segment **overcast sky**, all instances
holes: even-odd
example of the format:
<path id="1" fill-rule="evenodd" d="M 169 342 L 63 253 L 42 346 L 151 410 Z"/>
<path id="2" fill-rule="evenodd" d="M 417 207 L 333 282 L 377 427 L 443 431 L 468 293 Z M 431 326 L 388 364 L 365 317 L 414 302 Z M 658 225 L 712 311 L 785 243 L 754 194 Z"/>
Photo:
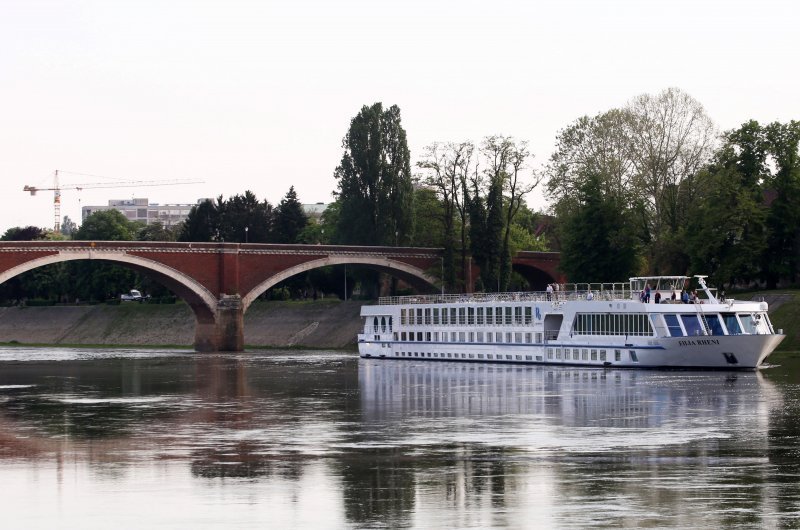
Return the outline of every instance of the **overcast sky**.
<path id="1" fill-rule="evenodd" d="M 142 197 L 161 203 L 193 203 L 200 197 L 230 196 L 248 189 L 276 204 L 293 183 L 302 202 L 329 202 L 336 184 L 332 174 L 342 155 L 341 140 L 361 106 L 379 101 L 400 106 L 414 163 L 430 142 L 474 140 L 499 133 L 530 141 L 535 167 L 544 164 L 552 151 L 557 132 L 577 118 L 624 105 L 630 98 L 676 86 L 700 101 L 721 130 L 733 128 L 750 118 L 763 122 L 800 120 L 800 30 L 800 3 L 791 0 L 591 1 L 282 0 L 0 0 L 0 233 L 13 225 L 53 225 L 52 191 L 29 197 L 22 186 L 51 187 L 54 169 L 103 177 L 62 174 L 62 186 L 115 179 L 119 181 L 197 179 L 204 184 L 159 188 L 64 191 L 62 213 L 78 221 L 81 205 L 106 204 L 108 199 Z"/>

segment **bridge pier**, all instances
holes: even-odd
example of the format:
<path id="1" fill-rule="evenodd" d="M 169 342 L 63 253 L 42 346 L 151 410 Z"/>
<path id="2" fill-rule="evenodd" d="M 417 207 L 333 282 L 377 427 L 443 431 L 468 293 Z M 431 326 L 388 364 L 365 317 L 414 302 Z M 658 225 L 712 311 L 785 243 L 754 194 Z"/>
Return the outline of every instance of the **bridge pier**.
<path id="1" fill-rule="evenodd" d="M 223 295 L 217 303 L 215 318 L 206 322 L 197 321 L 195 336 L 195 349 L 199 352 L 212 352 L 216 351 L 235 352 L 243 351 L 244 347 L 243 320 L 243 306 L 241 297 L 237 295 Z"/>

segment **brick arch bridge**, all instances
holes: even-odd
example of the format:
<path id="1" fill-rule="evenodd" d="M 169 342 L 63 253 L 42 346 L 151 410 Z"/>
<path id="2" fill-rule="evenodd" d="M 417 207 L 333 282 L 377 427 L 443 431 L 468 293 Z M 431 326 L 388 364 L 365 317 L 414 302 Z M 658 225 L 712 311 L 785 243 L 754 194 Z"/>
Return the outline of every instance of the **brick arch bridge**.
<path id="1" fill-rule="evenodd" d="M 196 318 L 195 347 L 198 351 L 241 351 L 244 345 L 243 316 L 250 304 L 263 292 L 287 278 L 312 269 L 333 265 L 362 265 L 388 273 L 405 281 L 421 292 L 438 290 L 442 250 L 429 248 L 215 243 L 73 241 L 28 241 L 24 242 L 0 242 L 0 283 L 29 270 L 56 263 L 77 260 L 100 260 L 112 262 L 145 274 L 162 284 L 184 300 L 192 309 Z M 542 277 L 558 278 L 558 253 L 520 253 L 519 260 L 515 257 L 514 266 L 535 286 Z"/>

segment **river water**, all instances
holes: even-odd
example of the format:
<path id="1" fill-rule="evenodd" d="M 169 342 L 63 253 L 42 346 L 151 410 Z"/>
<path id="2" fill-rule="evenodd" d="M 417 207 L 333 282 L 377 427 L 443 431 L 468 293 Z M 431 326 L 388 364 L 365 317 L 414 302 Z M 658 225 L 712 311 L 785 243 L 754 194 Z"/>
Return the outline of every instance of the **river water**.
<path id="1" fill-rule="evenodd" d="M 791 358 L 757 372 L 640 371 L 399 361 L 359 360 L 355 354 L 300 351 L 214 355 L 169 351 L 0 348 L 0 515 L 3 528 L 532 528 L 649 527 L 707 528 L 798 527 L 800 518 L 800 362 Z"/>

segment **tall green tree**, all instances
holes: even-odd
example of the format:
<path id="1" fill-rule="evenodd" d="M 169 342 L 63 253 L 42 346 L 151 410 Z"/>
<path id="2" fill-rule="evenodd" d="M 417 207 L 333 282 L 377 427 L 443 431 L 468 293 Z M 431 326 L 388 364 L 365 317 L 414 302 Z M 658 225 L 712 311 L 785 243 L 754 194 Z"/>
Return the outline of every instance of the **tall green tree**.
<path id="1" fill-rule="evenodd" d="M 761 276 L 762 256 L 766 248 L 766 209 L 761 183 L 768 173 L 766 165 L 767 155 L 767 144 L 763 128 L 756 121 L 749 121 L 739 128 L 723 134 L 723 144 L 717 152 L 713 161 L 708 167 L 697 174 L 697 193 L 693 202 L 693 213 L 685 231 L 685 242 L 691 261 L 691 270 L 708 275 L 714 284 L 722 287 L 751 282 Z"/>
<path id="2" fill-rule="evenodd" d="M 602 189 L 603 178 L 599 175 L 586 175 L 573 198 L 560 201 L 558 205 L 559 229 L 562 248 L 561 253 L 561 269 L 572 282 L 617 281 L 634 275 L 638 267 L 635 236 L 630 229 L 632 223 L 625 219 L 631 212 L 622 207 L 617 197 L 605 194 Z"/>
<path id="3" fill-rule="evenodd" d="M 270 235 L 272 231 L 273 209 L 269 201 L 259 201 L 251 191 L 247 190 L 243 195 L 236 194 L 224 202 L 220 196 L 217 201 L 217 209 L 219 213 L 219 240 L 227 242 L 238 242 L 265 243 L 270 242 Z"/>
<path id="4" fill-rule="evenodd" d="M 178 234 L 178 240 L 186 242 L 209 242 L 213 241 L 218 237 L 220 218 L 220 214 L 217 208 L 217 203 L 210 199 L 206 199 L 191 208 L 186 220 L 183 223 Z"/>
<path id="5" fill-rule="evenodd" d="M 272 241 L 276 243 L 298 243 L 300 235 L 308 223 L 308 218 L 304 212 L 293 186 L 291 186 L 289 190 L 274 211 L 272 227 Z"/>
<path id="6" fill-rule="evenodd" d="M 785 124 L 776 122 L 765 126 L 765 136 L 771 161 L 775 168 L 775 172 L 766 179 L 764 184 L 768 193 L 772 197 L 767 218 L 767 224 L 769 231 L 764 266 L 768 287 L 773 288 L 782 280 L 790 284 L 798 283 L 798 267 L 800 263 L 800 153 L 798 149 L 800 142 L 800 122 L 792 121 Z"/>
<path id="7" fill-rule="evenodd" d="M 369 107 L 364 106 L 351 123 L 343 142 L 344 152 L 340 163 L 335 172 L 338 190 L 337 199 L 340 204 L 339 221 L 337 232 L 340 243 L 371 245 L 394 245 L 395 233 L 400 244 L 408 243 L 413 233 L 412 200 L 413 200 L 409 150 L 407 144 L 406 133 L 401 124 L 400 109 L 395 105 L 385 110 L 380 102 Z"/>

